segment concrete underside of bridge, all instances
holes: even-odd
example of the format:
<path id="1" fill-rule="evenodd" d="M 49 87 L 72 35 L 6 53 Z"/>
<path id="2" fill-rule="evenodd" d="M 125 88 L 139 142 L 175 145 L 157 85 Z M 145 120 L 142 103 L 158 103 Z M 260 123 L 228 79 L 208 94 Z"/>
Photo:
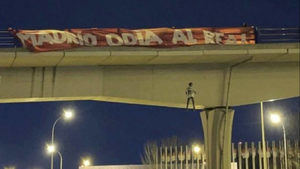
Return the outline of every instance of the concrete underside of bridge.
<path id="1" fill-rule="evenodd" d="M 167 49 L 139 48 L 91 48 L 54 52 L 32 53 L 22 49 L 0 49 L 0 103 L 15 102 L 40 101 L 81 100 L 93 100 L 172 107 L 184 107 L 185 99 L 185 90 L 189 82 L 193 82 L 197 94 L 195 98 L 198 110 L 205 107 L 224 106 L 227 102 L 229 106 L 253 103 L 265 100 L 294 97 L 299 96 L 299 44 L 275 44 L 232 46 L 220 46 L 212 45 Z M 225 108 L 202 111 L 201 116 L 205 138 L 205 150 L 207 154 L 208 167 L 230 169 L 231 126 L 232 128 L 233 110 L 227 113 Z"/>
<path id="2" fill-rule="evenodd" d="M 113 101 L 123 102 L 145 103 L 178 107 L 184 107 L 185 99 L 185 89 L 188 82 L 193 82 L 197 95 L 195 99 L 199 109 L 203 106 L 216 106 L 225 105 L 227 94 L 230 70 L 229 66 L 248 59 L 248 62 L 232 68 L 229 97 L 229 105 L 237 105 L 253 103 L 264 100 L 293 97 L 299 96 L 299 43 L 287 44 L 246 45 L 242 46 L 223 46 L 209 45 L 190 47 L 166 49 L 140 48 L 88 48 L 64 51 L 37 53 L 32 53 L 22 49 L 0 49 L 0 102 L 65 100 L 75 100 L 79 99 Z"/>

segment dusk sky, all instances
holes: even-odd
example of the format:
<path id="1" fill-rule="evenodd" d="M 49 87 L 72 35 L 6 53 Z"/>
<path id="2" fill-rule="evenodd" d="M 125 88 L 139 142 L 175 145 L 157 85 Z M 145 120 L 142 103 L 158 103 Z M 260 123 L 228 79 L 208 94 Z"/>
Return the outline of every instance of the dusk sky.
<path id="1" fill-rule="evenodd" d="M 203 141 L 202 125 L 200 119 L 199 112 L 187 111 L 185 109 L 115 103 L 92 101 L 74 101 L 70 102 L 54 102 L 0 104 L 0 131 L 1 135 L 0 144 L 0 167 L 10 165 L 14 165 L 18 168 L 27 169 L 47 169 L 51 163 L 49 157 L 45 152 L 45 143 L 49 141 L 51 136 L 51 128 L 53 123 L 59 115 L 63 108 L 73 108 L 76 112 L 76 117 L 73 121 L 67 122 L 61 121 L 57 124 L 56 131 L 56 141 L 59 145 L 59 150 L 63 155 L 65 168 L 69 169 L 78 167 L 81 157 L 86 156 L 92 156 L 96 165 L 111 164 L 136 164 L 140 163 L 140 158 L 145 142 L 149 140 L 157 140 L 174 136 L 178 137 L 180 143 L 184 145 L 199 141 Z M 299 111 L 300 113 L 299 97 L 264 103 L 265 107 L 266 137 L 268 141 L 282 139 L 282 131 L 280 127 L 272 125 L 268 119 L 269 112 L 274 110 L 282 112 L 284 117 L 289 117 L 285 119 L 288 139 L 296 139 L 299 128 Z M 233 130 L 233 142 L 245 141 L 249 142 L 254 141 L 256 142 L 261 140 L 260 115 L 260 104 L 253 104 L 242 106 L 234 107 L 235 111 Z"/>
<path id="2" fill-rule="evenodd" d="M 77 169 L 80 162 L 80 158 L 84 156 L 92 156 L 95 165 L 112 164 L 140 164 L 140 155 L 143 149 L 143 144 L 148 140 L 158 140 L 176 135 L 182 144 L 189 144 L 199 140 L 204 140 L 199 112 L 188 111 L 184 109 L 137 105 L 92 101 L 73 101 L 66 102 L 16 103 L 0 104 L 0 168 L 11 165 L 17 166 L 18 169 L 49 169 L 50 163 L 50 158 L 45 152 L 45 143 L 50 141 L 52 124 L 59 116 L 63 108 L 73 108 L 76 113 L 75 120 L 68 122 L 60 121 L 56 128 L 56 141 L 64 158 L 64 169 Z M 204 0 L 154 0 L 148 1 L 140 0 L 27 0 L 0 0 L 0 29 L 6 29 L 10 27 L 17 29 L 54 29 L 77 28 L 90 28 L 95 27 L 99 28 L 116 27 L 126 28 L 185 27 L 230 27 L 241 26 L 244 21 L 250 26 L 267 27 L 299 27 L 300 14 L 299 5 L 299 0 Z M 278 110 L 284 114 L 289 139 L 294 139 L 298 136 L 299 128 L 300 97 L 265 103 L 266 119 L 266 140 L 279 140 L 283 137 L 281 127 L 272 125 L 267 120 L 268 111 Z M 233 130 L 233 142 L 246 141 L 257 141 L 261 140 L 260 115 L 260 108 L 259 103 L 234 107 L 235 111 Z M 59 164 L 57 158 L 55 165 Z"/>
<path id="3" fill-rule="evenodd" d="M 0 0 L 0 28 L 3 29 L 10 27 L 18 29 L 53 29 L 76 28 L 88 28 L 95 27 L 102 28 L 111 27 L 134 28 L 172 27 L 224 27 L 241 26 L 244 21 L 250 25 L 262 27 L 294 27 L 299 26 L 299 0 L 226 0 L 153 0 L 149 1 L 143 0 L 48 0 L 13 0 L 15 1 Z"/>

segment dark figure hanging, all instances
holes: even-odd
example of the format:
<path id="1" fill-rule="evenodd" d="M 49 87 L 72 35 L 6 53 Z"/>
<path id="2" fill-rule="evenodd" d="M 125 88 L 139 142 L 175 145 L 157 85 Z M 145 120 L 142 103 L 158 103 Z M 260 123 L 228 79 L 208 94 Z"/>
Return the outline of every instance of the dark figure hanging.
<path id="1" fill-rule="evenodd" d="M 193 110 L 195 110 L 195 106 L 194 97 L 196 93 L 196 91 L 192 88 L 193 84 L 191 81 L 188 85 L 188 86 L 186 89 L 187 102 L 186 107 L 187 110 L 189 106 L 189 102 L 192 101 L 193 106 Z"/>

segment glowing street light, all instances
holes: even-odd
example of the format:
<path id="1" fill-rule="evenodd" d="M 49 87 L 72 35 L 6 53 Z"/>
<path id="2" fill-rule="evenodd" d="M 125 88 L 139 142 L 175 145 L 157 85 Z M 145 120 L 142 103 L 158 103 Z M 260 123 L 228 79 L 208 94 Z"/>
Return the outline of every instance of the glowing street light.
<path id="1" fill-rule="evenodd" d="M 82 162 L 82 166 L 90 166 L 91 164 L 91 160 L 89 159 L 83 159 Z"/>
<path id="2" fill-rule="evenodd" d="M 72 110 L 65 110 L 63 114 L 63 116 L 65 120 L 69 120 L 73 118 L 74 114 Z"/>
<path id="3" fill-rule="evenodd" d="M 55 127 L 58 121 L 62 119 L 67 120 L 71 120 L 74 116 L 74 114 L 72 110 L 68 109 L 69 110 L 64 110 L 63 114 L 55 121 L 52 127 L 51 139 L 51 143 L 53 146 L 54 141 Z M 53 152 L 51 155 L 51 169 L 53 169 Z"/>
<path id="4" fill-rule="evenodd" d="M 196 145 L 194 146 L 193 147 L 193 151 L 195 154 L 199 154 L 201 150 L 200 146 Z"/>
<path id="5" fill-rule="evenodd" d="M 280 115 L 276 113 L 272 113 L 270 116 L 271 122 L 275 124 L 277 124 L 281 122 L 283 132 L 284 144 L 284 149 L 285 165 L 285 169 L 289 168 L 287 166 L 288 161 L 287 156 L 287 150 L 286 137 L 286 133 L 284 124 L 282 120 L 281 119 Z"/>
<path id="6" fill-rule="evenodd" d="M 54 154 L 52 153 L 56 152 L 56 148 L 54 144 L 49 144 L 51 145 L 46 145 L 46 149 L 48 154 Z"/>
<path id="7" fill-rule="evenodd" d="M 271 122 L 277 124 L 282 121 L 281 120 L 281 119 L 279 115 L 277 114 L 271 114 L 270 119 L 271 117 Z"/>
<path id="8" fill-rule="evenodd" d="M 84 166 L 90 166 L 91 165 L 89 160 L 84 160 L 83 163 Z"/>

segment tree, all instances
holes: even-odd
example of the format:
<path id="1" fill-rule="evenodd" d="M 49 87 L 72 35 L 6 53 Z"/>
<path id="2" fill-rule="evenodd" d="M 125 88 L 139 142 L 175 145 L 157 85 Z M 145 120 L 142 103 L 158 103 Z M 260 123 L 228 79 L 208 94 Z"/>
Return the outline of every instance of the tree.
<path id="1" fill-rule="evenodd" d="M 168 147 L 172 146 L 174 147 L 178 145 L 178 141 L 177 136 L 172 136 L 174 137 L 165 138 L 159 141 L 147 141 L 144 146 L 144 151 L 141 155 L 141 158 L 142 164 L 147 165 L 149 165 L 149 168 L 154 169 L 155 169 L 155 164 L 158 163 L 159 157 L 159 147 Z"/>

